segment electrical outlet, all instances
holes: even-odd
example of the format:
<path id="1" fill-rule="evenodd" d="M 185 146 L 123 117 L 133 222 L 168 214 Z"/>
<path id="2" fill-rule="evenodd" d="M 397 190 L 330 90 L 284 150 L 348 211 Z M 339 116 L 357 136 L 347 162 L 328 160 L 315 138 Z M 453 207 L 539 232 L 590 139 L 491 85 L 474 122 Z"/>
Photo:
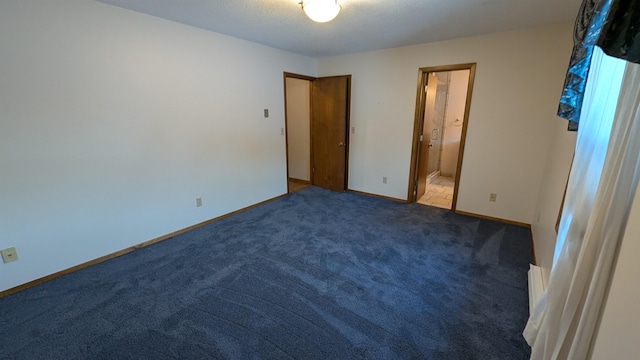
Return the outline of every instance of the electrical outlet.
<path id="1" fill-rule="evenodd" d="M 11 247 L 11 248 L 4 249 L 0 251 L 2 256 L 3 262 L 6 263 L 18 260 L 18 256 L 15 247 Z"/>
<path id="2" fill-rule="evenodd" d="M 382 180 L 383 184 L 387 184 L 387 177 L 383 177 Z"/>
<path id="3" fill-rule="evenodd" d="M 281 135 L 284 136 L 285 134 L 285 129 L 283 128 L 281 128 Z"/>
<path id="4" fill-rule="evenodd" d="M 496 202 L 497 196 L 497 194 L 493 193 L 491 193 L 489 199 L 489 201 L 494 202 Z"/>
<path id="5" fill-rule="evenodd" d="M 196 198 L 196 205 L 197 207 L 201 207 L 202 205 L 202 199 L 203 198 L 200 197 Z"/>
<path id="6" fill-rule="evenodd" d="M 356 131 L 355 127 L 352 127 L 351 132 L 351 134 L 355 134 L 356 132 Z"/>
<path id="7" fill-rule="evenodd" d="M 267 118 L 269 117 L 269 109 L 264 109 L 264 117 Z"/>

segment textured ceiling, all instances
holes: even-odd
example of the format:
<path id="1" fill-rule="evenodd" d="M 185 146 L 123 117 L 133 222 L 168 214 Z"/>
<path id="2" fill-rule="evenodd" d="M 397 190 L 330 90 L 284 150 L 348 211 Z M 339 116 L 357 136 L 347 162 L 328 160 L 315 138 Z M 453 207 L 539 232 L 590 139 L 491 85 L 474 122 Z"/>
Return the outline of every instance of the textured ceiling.
<path id="1" fill-rule="evenodd" d="M 338 0 L 343 9 L 335 20 L 321 24 L 313 22 L 306 17 L 298 4 L 299 0 L 97 0 L 105 3 L 190 25 L 311 57 L 323 57 L 409 45 L 559 23 L 574 22 L 581 0 Z"/>

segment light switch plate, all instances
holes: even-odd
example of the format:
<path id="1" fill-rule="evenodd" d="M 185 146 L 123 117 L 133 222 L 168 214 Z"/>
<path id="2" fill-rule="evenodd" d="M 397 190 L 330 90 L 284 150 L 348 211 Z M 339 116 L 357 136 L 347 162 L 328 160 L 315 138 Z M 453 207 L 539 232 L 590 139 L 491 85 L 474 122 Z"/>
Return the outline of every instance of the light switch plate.
<path id="1" fill-rule="evenodd" d="M 18 256 L 15 247 L 11 247 L 6 249 L 0 250 L 0 252 L 2 256 L 3 262 L 6 263 L 18 260 Z"/>

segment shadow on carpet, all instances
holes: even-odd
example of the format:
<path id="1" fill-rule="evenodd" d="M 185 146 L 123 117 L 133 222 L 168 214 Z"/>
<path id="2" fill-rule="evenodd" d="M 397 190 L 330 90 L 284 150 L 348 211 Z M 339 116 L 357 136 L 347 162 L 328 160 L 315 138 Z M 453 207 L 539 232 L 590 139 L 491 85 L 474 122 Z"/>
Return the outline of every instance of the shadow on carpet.
<path id="1" fill-rule="evenodd" d="M 475 218 L 416 204 L 404 204 L 353 193 L 335 193 L 310 186 L 288 196 L 128 254 L 0 299 L 0 357 L 4 359 L 510 359 L 529 359 L 529 349 L 521 335 L 528 315 L 527 272 L 531 254 L 529 229 Z"/>

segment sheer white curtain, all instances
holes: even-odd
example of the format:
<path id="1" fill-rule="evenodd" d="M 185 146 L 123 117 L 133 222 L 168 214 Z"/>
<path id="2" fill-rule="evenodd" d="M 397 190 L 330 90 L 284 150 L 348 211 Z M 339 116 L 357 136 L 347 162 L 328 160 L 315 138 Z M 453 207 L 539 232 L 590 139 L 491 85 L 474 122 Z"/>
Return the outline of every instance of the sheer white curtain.
<path id="1" fill-rule="evenodd" d="M 523 335 L 532 347 L 532 359 L 587 359 L 603 304 L 606 291 L 613 274 L 616 252 L 622 238 L 634 194 L 638 184 L 640 143 L 640 71 L 638 65 L 604 55 L 596 46 L 588 80 L 577 139 L 575 155 L 558 235 L 556 253 L 548 287 L 533 311 Z"/>

